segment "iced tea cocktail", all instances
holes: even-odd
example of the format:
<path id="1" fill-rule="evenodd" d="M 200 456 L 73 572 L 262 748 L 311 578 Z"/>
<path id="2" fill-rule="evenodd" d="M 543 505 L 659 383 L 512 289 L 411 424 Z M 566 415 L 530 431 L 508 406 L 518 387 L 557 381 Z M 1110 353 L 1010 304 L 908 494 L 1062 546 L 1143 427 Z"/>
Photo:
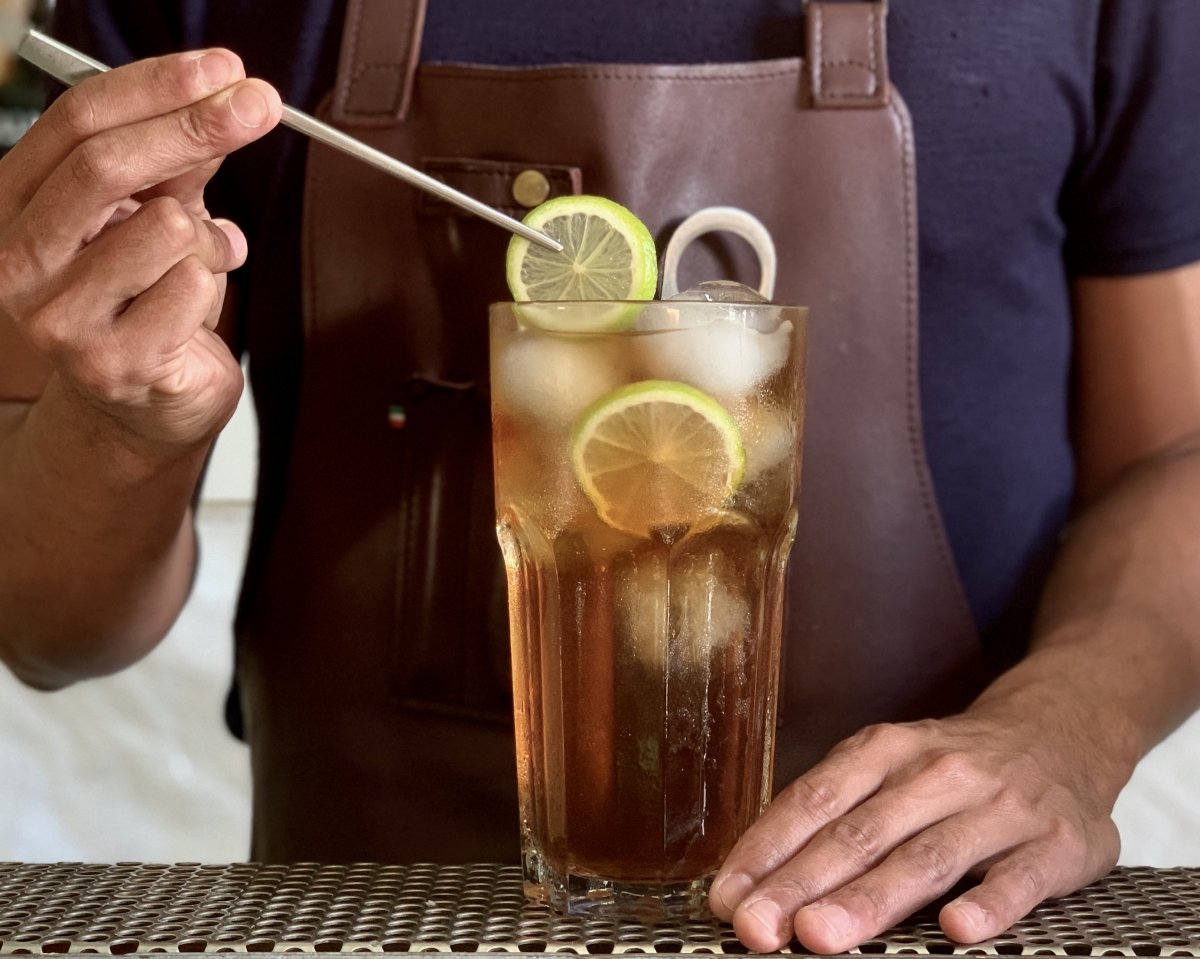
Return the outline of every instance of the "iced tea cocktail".
<path id="1" fill-rule="evenodd" d="M 703 912 L 707 882 L 770 797 L 786 559 L 794 535 L 804 397 L 805 310 L 764 304 L 675 300 L 643 303 L 587 302 L 496 304 L 491 309 L 492 387 L 498 529 L 508 574 L 524 870 L 527 893 L 569 910 L 626 902 L 671 913 Z"/>

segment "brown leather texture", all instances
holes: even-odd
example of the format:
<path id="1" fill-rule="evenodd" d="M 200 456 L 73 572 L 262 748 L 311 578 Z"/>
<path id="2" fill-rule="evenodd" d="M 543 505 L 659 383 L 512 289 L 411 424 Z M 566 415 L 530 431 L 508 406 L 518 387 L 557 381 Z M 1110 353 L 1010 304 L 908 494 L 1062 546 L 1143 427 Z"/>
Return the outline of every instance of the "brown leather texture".
<path id="1" fill-rule="evenodd" d="M 502 568 L 493 523 L 487 396 L 487 303 L 508 297 L 502 273 L 508 234 L 315 143 L 310 149 L 304 231 L 304 377 L 291 471 L 271 560 L 240 633 L 239 666 L 254 764 L 256 859 L 514 860 L 518 840 Z M 694 66 L 597 65 L 518 70 L 424 64 L 415 73 L 404 121 L 380 122 L 406 95 L 394 87 L 358 120 L 339 90 L 322 112 L 379 149 L 503 202 L 520 170 L 545 171 L 553 188 L 606 195 L 628 206 L 646 222 L 662 248 L 675 225 L 700 207 L 732 203 L 763 219 L 780 249 L 778 300 L 810 306 L 807 413 L 799 530 L 790 568 L 776 787 L 806 769 L 839 739 L 868 723 L 946 712 L 977 690 L 978 643 L 941 525 L 923 449 L 918 387 L 915 189 L 912 132 L 902 99 L 886 85 L 881 4 L 810 5 L 809 25 L 823 23 L 819 85 L 801 60 Z M 685 256 L 680 284 L 717 276 L 757 280 L 757 266 L 738 243 L 713 234 Z M 398 18 L 414 29 L 420 18 L 398 0 L 351 0 L 348 23 L 361 35 L 384 36 Z M 408 37 L 381 75 L 402 76 L 417 41 Z M 363 62 L 342 60 L 342 77 L 366 76 Z M 875 56 L 874 71 L 847 66 Z"/>
<path id="2" fill-rule="evenodd" d="M 336 123 L 385 126 L 403 119 L 410 103 L 414 75 L 418 65 L 425 13 L 425 0 L 349 0 L 340 51 L 338 75 L 329 117 Z"/>
<path id="3" fill-rule="evenodd" d="M 806 24 L 806 56 L 813 104 L 820 108 L 867 108 L 884 106 L 890 94 L 886 50 L 886 7 L 885 3 L 860 2 L 856 3 L 811 3 Z"/>

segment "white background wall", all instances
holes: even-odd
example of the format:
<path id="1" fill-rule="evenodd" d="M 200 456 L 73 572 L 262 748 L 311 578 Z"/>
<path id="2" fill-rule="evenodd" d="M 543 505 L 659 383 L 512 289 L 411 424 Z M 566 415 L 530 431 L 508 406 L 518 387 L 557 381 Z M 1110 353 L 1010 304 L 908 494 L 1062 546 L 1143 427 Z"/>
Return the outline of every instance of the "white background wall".
<path id="1" fill-rule="evenodd" d="M 246 750 L 223 729 L 222 708 L 231 668 L 230 626 L 245 545 L 256 455 L 252 415 L 245 403 L 218 445 L 210 470 L 200 520 L 202 551 L 200 574 L 193 596 L 171 635 L 145 661 L 117 675 L 53 694 L 31 692 L 0 669 L 0 861 L 236 861 L 246 858 L 249 833 L 249 782 Z M 1122 862 L 1132 865 L 1200 865 L 1200 805 L 1195 784 L 1200 780 L 1200 719 L 1194 719 L 1145 760 L 1115 812 L 1125 841 Z"/>

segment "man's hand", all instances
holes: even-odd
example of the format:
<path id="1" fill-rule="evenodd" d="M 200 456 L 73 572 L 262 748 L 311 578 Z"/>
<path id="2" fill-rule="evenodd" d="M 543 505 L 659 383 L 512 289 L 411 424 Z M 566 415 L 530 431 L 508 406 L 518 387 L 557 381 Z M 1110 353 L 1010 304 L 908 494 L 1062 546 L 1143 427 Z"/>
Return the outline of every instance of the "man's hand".
<path id="1" fill-rule="evenodd" d="M 190 507 L 211 440 L 232 414 L 242 385 L 240 365 L 216 330 L 225 292 L 225 274 L 246 258 L 246 240 L 235 225 L 209 218 L 202 193 L 224 156 L 270 131 L 282 113 L 278 95 L 265 82 L 247 79 L 236 55 L 213 50 L 141 61 L 89 79 L 63 94 L 0 163 L 0 544 L 0 659 L 28 684 L 48 689 L 119 669 L 146 654 L 166 633 L 188 594 L 196 557 Z"/>
<path id="2" fill-rule="evenodd" d="M 1132 277 L 1080 279 L 1076 284 L 1076 433 L 1078 510 L 1044 591 L 1029 655 L 995 681 L 963 715 L 945 720 L 868 729 L 835 749 L 827 759 L 786 789 L 734 849 L 714 882 L 710 903 L 751 949 L 775 949 L 795 936 L 813 952 L 842 952 L 883 931 L 971 875 L 983 881 L 941 909 L 941 927 L 954 941 L 971 942 L 997 935 L 1044 899 L 1069 892 L 1103 875 L 1116 861 L 1120 844 L 1109 812 L 1138 760 L 1200 705 L 1200 383 L 1200 262 L 1177 269 Z"/>
<path id="3" fill-rule="evenodd" d="M 225 289 L 225 273 L 244 262 L 247 242 L 235 224 L 208 218 L 202 192 L 223 156 L 266 133 L 277 122 L 281 110 L 277 94 L 266 83 L 246 79 L 240 61 L 228 51 L 213 50 L 143 61 L 85 81 L 62 95 L 0 164 L 0 325 L 11 320 L 80 406 L 102 413 L 133 448 L 174 453 L 207 443 L 232 413 L 242 386 L 239 365 L 215 332 Z"/>
<path id="4" fill-rule="evenodd" d="M 942 908 L 939 921 L 949 938 L 969 943 L 1000 933 L 1045 898 L 1070 892 L 1106 873 L 1116 862 L 1120 841 L 1109 813 L 1123 779 L 1110 749 L 1067 720 L 1048 727 L 1044 714 L 1037 719 L 968 714 L 944 720 L 868 728 L 835 748 L 823 762 L 787 787 L 735 847 L 714 883 L 709 901 L 718 917 L 732 921 L 739 938 L 754 951 L 773 951 L 795 939 L 816 953 L 842 953 L 889 928 L 949 890 L 965 875 L 985 875 L 981 883 Z"/>

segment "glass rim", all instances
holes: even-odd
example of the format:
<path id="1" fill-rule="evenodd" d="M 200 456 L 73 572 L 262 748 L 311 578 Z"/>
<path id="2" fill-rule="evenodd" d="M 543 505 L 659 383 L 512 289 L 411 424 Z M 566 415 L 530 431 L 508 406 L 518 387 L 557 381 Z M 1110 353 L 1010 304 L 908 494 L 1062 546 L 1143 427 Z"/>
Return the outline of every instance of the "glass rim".
<path id="1" fill-rule="evenodd" d="M 782 303 L 774 301 L 736 301 L 728 302 L 699 299 L 686 299 L 675 297 L 670 299 L 580 299 L 558 300 L 495 300 L 489 302 L 489 308 L 504 307 L 517 308 L 521 307 L 571 309 L 582 306 L 618 305 L 648 307 L 656 305 L 667 308 L 682 304 L 697 305 L 716 308 L 759 309 L 809 311 L 810 305 Z"/>
<path id="2" fill-rule="evenodd" d="M 709 300 L 644 300 L 497 301 L 490 304 L 488 312 L 490 325 L 497 330 L 512 326 L 561 336 L 634 335 L 704 327 L 717 322 L 732 322 L 768 335 L 787 326 L 803 336 L 808 326 L 809 312 L 808 306 L 790 306 L 767 302 L 716 302 Z"/>

